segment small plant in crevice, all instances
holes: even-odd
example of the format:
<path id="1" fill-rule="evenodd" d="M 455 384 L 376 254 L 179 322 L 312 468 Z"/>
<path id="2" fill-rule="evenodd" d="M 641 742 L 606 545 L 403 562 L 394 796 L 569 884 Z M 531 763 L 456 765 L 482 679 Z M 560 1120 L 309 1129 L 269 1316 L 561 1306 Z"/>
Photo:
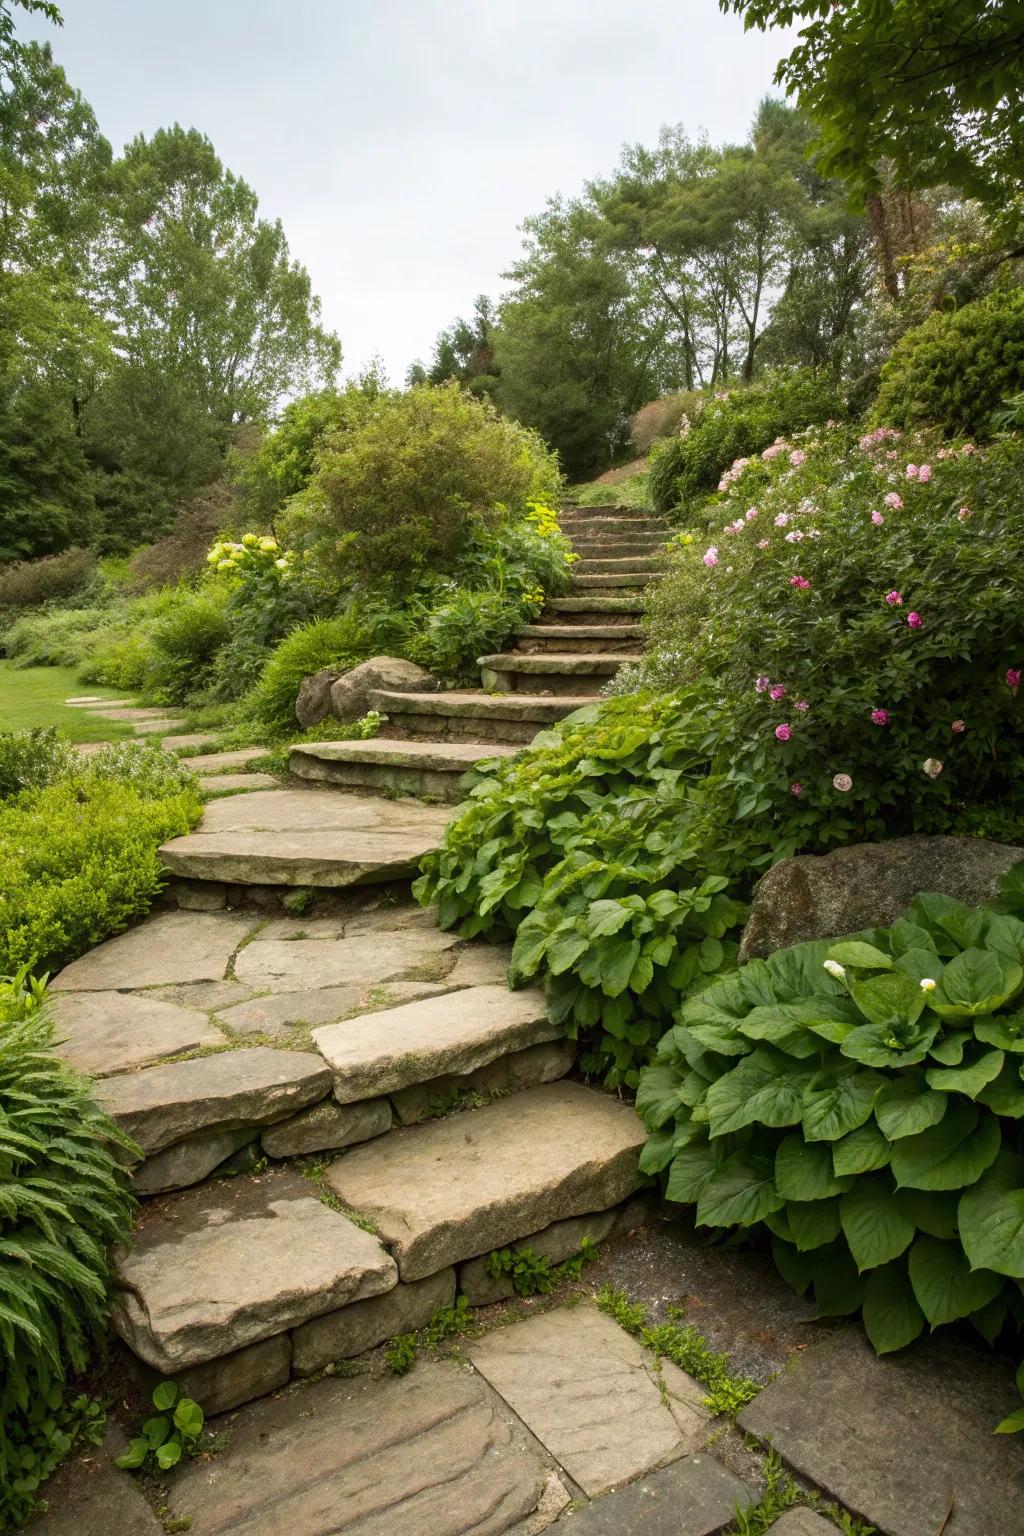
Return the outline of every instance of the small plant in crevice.
<path id="1" fill-rule="evenodd" d="M 728 1358 L 724 1353 L 714 1352 L 694 1326 L 681 1322 L 682 1312 L 679 1307 L 669 1307 L 667 1323 L 652 1325 L 648 1323 L 649 1308 L 642 1303 L 631 1303 L 623 1291 L 605 1287 L 595 1297 L 598 1308 L 610 1316 L 654 1355 L 656 1360 L 667 1359 L 707 1388 L 705 1404 L 712 1413 L 733 1416 L 761 1390 L 760 1385 L 749 1378 L 734 1376 L 730 1371 Z"/>
<path id="2" fill-rule="evenodd" d="M 385 1355 L 385 1363 L 391 1374 L 406 1375 L 415 1364 L 420 1347 L 433 1348 L 450 1338 L 469 1334 L 477 1331 L 478 1326 L 467 1298 L 460 1293 L 453 1303 L 438 1308 L 423 1329 L 396 1336 L 389 1340 Z"/>
<path id="3" fill-rule="evenodd" d="M 734 1520 L 722 1536 L 766 1536 L 785 1512 L 795 1508 L 805 1508 L 832 1521 L 843 1536 L 875 1536 L 876 1528 L 858 1520 L 832 1503 L 824 1501 L 815 1493 L 800 1488 L 785 1470 L 776 1451 L 768 1450 L 763 1463 L 764 1491 L 757 1503 L 742 1510 L 737 1507 Z"/>
<path id="4" fill-rule="evenodd" d="M 549 1294 L 557 1285 L 580 1278 L 583 1266 L 596 1256 L 596 1246 L 588 1237 L 581 1240 L 579 1253 L 554 1266 L 547 1257 L 537 1253 L 528 1246 L 495 1250 L 488 1255 L 484 1265 L 493 1280 L 508 1276 L 517 1295 Z"/>
<path id="5" fill-rule="evenodd" d="M 204 1414 L 198 1403 L 183 1394 L 179 1386 L 173 1382 L 163 1381 L 152 1392 L 152 1402 L 158 1413 L 144 1421 L 139 1434 L 130 1440 L 129 1449 L 115 1460 L 117 1467 L 134 1470 L 147 1468 L 168 1471 L 195 1448 L 204 1425 Z"/>

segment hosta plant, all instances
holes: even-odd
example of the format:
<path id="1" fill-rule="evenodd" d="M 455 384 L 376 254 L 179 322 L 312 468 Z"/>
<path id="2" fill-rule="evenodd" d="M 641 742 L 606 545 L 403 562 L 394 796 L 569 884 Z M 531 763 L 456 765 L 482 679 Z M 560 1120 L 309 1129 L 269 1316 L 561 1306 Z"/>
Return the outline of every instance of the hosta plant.
<path id="1" fill-rule="evenodd" d="M 844 1315 L 858 1311 L 878 1352 L 900 1349 L 928 1328 L 966 1318 L 992 1342 L 1007 1324 L 1024 1325 L 1024 928 L 1024 866 L 1018 865 L 1004 881 L 1000 910 L 972 908 L 945 896 L 921 894 L 895 924 L 841 941 L 805 943 L 750 963 L 685 1002 L 641 1081 L 637 1103 L 652 1135 L 641 1157 L 644 1172 L 664 1173 L 669 1200 L 696 1204 L 697 1224 L 715 1229 L 767 1228 L 778 1268 L 800 1292 L 812 1291 L 820 1315 Z"/>
<path id="2" fill-rule="evenodd" d="M 180 1461 L 183 1455 L 196 1445 L 204 1424 L 204 1414 L 199 1404 L 184 1394 L 176 1383 L 163 1380 L 152 1392 L 152 1403 L 157 1412 L 142 1423 L 139 1434 L 131 1439 L 128 1450 L 116 1459 L 117 1466 L 131 1470 L 146 1468 L 168 1471 Z"/>

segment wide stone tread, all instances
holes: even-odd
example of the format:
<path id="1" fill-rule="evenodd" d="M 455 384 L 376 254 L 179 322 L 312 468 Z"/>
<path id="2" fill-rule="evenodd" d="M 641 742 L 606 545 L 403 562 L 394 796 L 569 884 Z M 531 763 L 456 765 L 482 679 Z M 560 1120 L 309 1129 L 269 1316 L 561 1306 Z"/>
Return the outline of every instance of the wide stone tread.
<path id="1" fill-rule="evenodd" d="M 462 742 L 440 746 L 428 742 L 400 741 L 383 737 L 360 741 L 324 742 L 297 745 L 291 749 L 290 770 L 301 773 L 303 763 L 310 759 L 325 763 L 348 763 L 377 762 L 395 767 L 412 767 L 463 774 L 478 762 L 491 758 L 515 756 L 515 748 L 486 743 Z"/>
<path id="2" fill-rule="evenodd" d="M 160 851 L 164 867 L 172 875 L 246 885 L 304 885 L 329 888 L 391 880 L 414 874 L 423 855 L 437 846 L 447 821 L 447 812 L 408 800 L 392 801 L 361 795 L 344 796 L 313 788 L 270 790 L 216 800 L 208 805 L 199 831 L 164 843 Z"/>
<path id="3" fill-rule="evenodd" d="M 571 588 L 575 590 L 587 590 L 644 588 L 660 578 L 663 573 L 660 569 L 652 572 L 636 573 L 625 572 L 571 576 Z"/>
<path id="4" fill-rule="evenodd" d="M 323 1380 L 295 1393 L 265 1399 L 241 1411 L 230 1423 L 231 1451 L 210 1464 L 200 1460 L 184 1461 L 168 1495 L 173 1515 L 190 1518 L 196 1536 L 424 1536 L 501 1536 L 536 1509 L 550 1472 L 520 1426 L 497 1405 L 484 1382 L 454 1362 L 422 1363 L 402 1378 Z"/>
<path id="5" fill-rule="evenodd" d="M 604 653 L 596 652 L 571 654 L 547 653 L 536 655 L 513 652 L 481 656 L 477 659 L 479 667 L 496 672 L 516 673 L 528 676 L 548 674 L 570 676 L 612 676 L 623 664 L 640 662 L 640 653 Z"/>
<path id="6" fill-rule="evenodd" d="M 600 701 L 597 695 L 561 696 L 557 698 L 522 693 L 511 696 L 507 694 L 491 695 L 481 691 L 451 691 L 433 694 L 404 695 L 379 693 L 373 695 L 374 705 L 388 711 L 410 715 L 432 716 L 484 721 L 493 719 L 542 725 L 555 723 L 571 711 Z"/>
<path id="7" fill-rule="evenodd" d="M 374 1236 L 322 1202 L 308 1181 L 286 1169 L 260 1177 L 220 1181 L 146 1206 L 130 1247 L 115 1254 L 115 1279 L 122 1288 L 111 1317 L 116 1331 L 144 1361 L 167 1374 L 225 1355 L 352 1302 L 389 1291 L 398 1281 L 396 1265 Z"/>
<path id="8" fill-rule="evenodd" d="M 94 1090 L 99 1103 L 146 1154 L 153 1154 L 184 1137 L 200 1131 L 262 1125 L 277 1121 L 324 1097 L 331 1090 L 332 1074 L 321 1058 L 313 1053 L 252 1046 L 144 1069 L 101 1080 Z"/>
<path id="9" fill-rule="evenodd" d="M 267 756 L 267 747 L 254 746 L 227 751 L 188 756 L 182 759 L 185 766 L 200 774 L 218 774 L 244 770 L 250 763 Z"/>
<path id="10" fill-rule="evenodd" d="M 736 1513 L 760 1502 L 756 1492 L 707 1452 L 686 1457 L 595 1500 L 570 1518 L 552 1528 L 554 1533 L 567 1536 L 716 1536 L 736 1530 Z"/>
<path id="11" fill-rule="evenodd" d="M 334 1096 L 341 1105 L 386 1094 L 451 1073 L 468 1074 L 503 1056 L 558 1037 L 562 1029 L 550 1021 L 543 991 L 534 988 L 515 992 L 499 986 L 478 986 L 430 998 L 320 1028 L 312 1033 L 317 1047 L 334 1072 Z"/>
<path id="12" fill-rule="evenodd" d="M 203 1011 L 144 994 L 134 995 L 114 990 L 54 993 L 53 1004 L 57 1028 L 57 1053 L 82 1073 L 95 1077 L 124 1072 L 202 1047 L 224 1044 L 224 1036 Z"/>
<path id="13" fill-rule="evenodd" d="M 617 573 L 660 573 L 663 569 L 663 562 L 652 555 L 631 556 L 627 557 L 603 555 L 583 558 L 573 567 L 573 575 Z"/>
<path id="14" fill-rule="evenodd" d="M 396 1258 L 402 1278 L 411 1281 L 539 1230 L 554 1221 L 619 1204 L 644 1181 L 636 1162 L 646 1134 L 634 1110 L 607 1095 L 575 1083 L 557 1082 L 519 1093 L 478 1110 L 414 1126 L 352 1150 L 328 1168 L 325 1181 L 344 1203 L 370 1218 Z"/>
<path id="15" fill-rule="evenodd" d="M 235 913 L 165 912 L 97 946 L 61 971 L 50 985 L 53 991 L 109 991 L 163 985 L 222 981 L 233 953 L 260 923 L 258 913 Z"/>
<path id="16" fill-rule="evenodd" d="M 626 615 L 641 614 L 645 611 L 642 598 L 630 595 L 623 597 L 595 595 L 587 598 L 575 597 L 565 597 L 549 599 L 545 606 L 545 613 L 571 614 L 621 614 Z"/>
<path id="17" fill-rule="evenodd" d="M 638 624 L 581 624 L 577 625 L 536 623 L 522 626 L 516 631 L 516 639 L 552 641 L 600 641 L 607 640 L 616 642 L 643 638 L 643 627 Z"/>

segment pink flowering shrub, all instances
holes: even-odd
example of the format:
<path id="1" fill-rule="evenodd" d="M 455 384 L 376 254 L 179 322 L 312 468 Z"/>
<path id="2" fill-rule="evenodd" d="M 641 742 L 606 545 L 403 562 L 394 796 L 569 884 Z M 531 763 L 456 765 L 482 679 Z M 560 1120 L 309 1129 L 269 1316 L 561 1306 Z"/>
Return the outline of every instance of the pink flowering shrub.
<path id="1" fill-rule="evenodd" d="M 728 753 L 733 775 L 758 787 L 754 797 L 738 796 L 736 817 L 772 818 L 776 828 L 775 854 L 846 840 L 920 831 L 983 829 L 1011 840 L 1024 836 L 1024 567 L 1015 553 L 1024 547 L 1024 509 L 1018 489 L 1024 470 L 1024 444 L 1012 437 L 982 449 L 918 433 L 909 436 L 887 426 L 861 435 L 843 427 L 792 434 L 793 450 L 759 462 L 757 539 L 748 524 L 729 538 L 729 569 L 705 570 L 684 550 L 651 600 L 648 657 L 640 682 L 664 691 L 712 677 L 717 695 L 734 701 Z M 745 479 L 709 501 L 711 540 L 752 497 Z M 807 706 L 795 712 L 787 696 Z"/>

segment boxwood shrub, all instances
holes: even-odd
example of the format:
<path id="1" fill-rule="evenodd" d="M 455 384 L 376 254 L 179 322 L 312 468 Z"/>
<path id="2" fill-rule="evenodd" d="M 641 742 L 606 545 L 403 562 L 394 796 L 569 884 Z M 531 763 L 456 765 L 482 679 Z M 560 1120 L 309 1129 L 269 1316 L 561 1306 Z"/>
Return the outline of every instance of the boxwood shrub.
<path id="1" fill-rule="evenodd" d="M 777 1266 L 799 1292 L 812 1291 L 819 1315 L 861 1312 L 869 1337 L 879 1353 L 900 1349 L 928 1328 L 967 1318 L 991 1342 L 1007 1323 L 1024 1323 L 1024 921 L 1024 863 L 1003 880 L 1003 901 L 990 909 L 973 908 L 942 895 L 920 895 L 894 925 L 840 941 L 803 943 L 747 965 L 684 1002 L 641 1082 L 637 1104 L 652 1134 L 641 1158 L 646 1173 L 664 1173 L 668 1199 L 696 1205 L 697 1224 L 714 1229 L 768 1229 Z"/>

